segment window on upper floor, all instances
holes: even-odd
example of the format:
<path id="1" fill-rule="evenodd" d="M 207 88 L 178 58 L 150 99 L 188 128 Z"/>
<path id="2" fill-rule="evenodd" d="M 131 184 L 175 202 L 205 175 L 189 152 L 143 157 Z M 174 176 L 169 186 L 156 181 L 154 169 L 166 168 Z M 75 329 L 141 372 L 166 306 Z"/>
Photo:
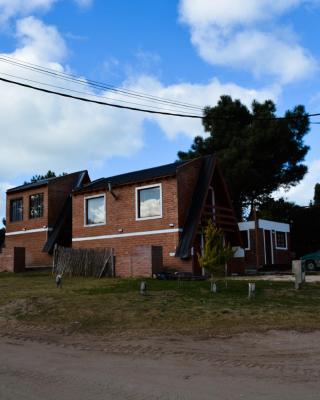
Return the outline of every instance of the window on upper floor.
<path id="1" fill-rule="evenodd" d="M 39 193 L 37 194 L 31 195 L 29 198 L 29 218 L 32 219 L 43 217 L 44 207 L 43 203 L 44 201 L 44 195 L 43 193 Z"/>
<path id="2" fill-rule="evenodd" d="M 285 232 L 280 232 L 276 231 L 276 248 L 281 249 L 287 249 L 287 245 L 286 234 Z"/>
<path id="3" fill-rule="evenodd" d="M 101 225 L 106 223 L 106 217 L 105 196 L 103 195 L 99 195 L 101 196 L 97 196 L 85 198 L 85 225 Z"/>
<path id="4" fill-rule="evenodd" d="M 136 219 L 139 220 L 161 218 L 162 216 L 162 195 L 161 184 L 149 186 L 140 187 L 136 188 Z"/>
<path id="5" fill-rule="evenodd" d="M 21 198 L 17 198 L 19 199 L 14 199 L 10 200 L 10 222 L 22 221 L 23 219 L 23 199 Z"/>

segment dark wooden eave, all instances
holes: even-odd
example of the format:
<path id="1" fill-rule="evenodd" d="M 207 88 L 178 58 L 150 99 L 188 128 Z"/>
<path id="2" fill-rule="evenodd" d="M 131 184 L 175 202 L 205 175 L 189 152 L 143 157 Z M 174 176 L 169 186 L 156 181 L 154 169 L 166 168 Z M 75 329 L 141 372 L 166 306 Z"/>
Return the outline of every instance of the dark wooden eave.
<path id="1" fill-rule="evenodd" d="M 176 252 L 175 256 L 184 259 L 189 258 L 191 254 L 191 250 L 197 233 L 202 233 L 203 227 L 207 225 L 208 220 L 211 219 L 215 225 L 225 233 L 227 238 L 232 244 L 241 243 L 240 235 L 236 218 L 227 186 L 218 163 L 213 155 L 203 158 L 198 180 L 192 199 L 190 208 Z M 223 192 L 224 201 L 223 205 L 219 204 L 207 206 L 206 201 L 210 186 L 214 184 L 213 180 L 218 180 L 221 186 L 220 190 Z"/>
<path id="2" fill-rule="evenodd" d="M 176 252 L 175 256 L 184 259 L 190 257 L 191 248 L 195 238 L 208 192 L 213 176 L 216 162 L 214 155 L 203 157 L 202 165 L 200 169 L 198 181 L 193 195 L 190 208 L 182 234 Z"/>

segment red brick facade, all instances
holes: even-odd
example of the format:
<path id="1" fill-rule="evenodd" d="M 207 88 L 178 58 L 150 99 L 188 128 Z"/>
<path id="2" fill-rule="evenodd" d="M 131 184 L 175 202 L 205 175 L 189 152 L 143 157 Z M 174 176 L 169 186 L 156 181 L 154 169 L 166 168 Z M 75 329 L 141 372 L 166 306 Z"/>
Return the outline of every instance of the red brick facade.
<path id="1" fill-rule="evenodd" d="M 176 173 L 172 176 L 168 176 L 131 183 L 118 184 L 110 192 L 106 183 L 104 187 L 89 189 L 84 188 L 79 192 L 73 193 L 73 248 L 89 248 L 110 247 L 114 249 L 115 257 L 115 269 L 117 276 L 150 275 L 151 268 L 147 267 L 148 273 L 139 266 L 140 262 L 136 249 L 140 246 L 156 246 L 162 248 L 163 268 L 202 274 L 196 259 L 196 249 L 192 250 L 189 257 L 176 257 L 176 251 L 182 235 L 200 177 L 200 172 L 203 165 L 203 159 L 195 159 L 177 167 Z M 162 200 L 162 213 L 161 217 L 139 220 L 136 216 L 137 190 L 142 187 L 161 184 Z M 106 208 L 106 219 L 104 224 L 86 226 L 85 220 L 86 216 L 85 204 L 86 198 L 104 195 Z M 224 193 L 217 193 L 218 204 L 229 208 L 228 199 Z M 218 184 L 214 183 L 215 188 L 219 191 L 226 190 L 222 187 L 220 176 L 216 175 Z M 230 272 L 242 271 L 240 263 L 236 260 Z M 194 237 L 199 236 L 200 224 L 196 229 Z M 202 189 L 207 193 L 208 187 Z M 232 223 L 227 226 L 231 229 Z M 235 221 L 235 228 L 237 231 L 237 225 Z M 200 218 L 198 224 L 202 223 Z"/>
<path id="2" fill-rule="evenodd" d="M 25 248 L 25 264 L 27 267 L 36 266 L 52 266 L 52 256 L 46 252 L 43 252 L 43 248 L 48 239 L 65 203 L 67 198 L 71 193 L 77 173 L 52 179 L 47 182 L 34 187 L 23 186 L 19 189 L 7 192 L 6 207 L 6 238 L 4 247 L 0 256 L 0 261 L 3 270 L 12 270 L 12 262 L 10 265 L 4 260 L 8 255 L 9 259 L 14 252 L 13 248 Z M 43 194 L 43 216 L 36 218 L 30 218 L 30 195 Z M 10 217 L 10 202 L 15 199 L 23 199 L 23 220 L 11 222 Z"/>
<path id="3" fill-rule="evenodd" d="M 176 177 L 168 177 L 145 182 L 140 182 L 136 184 L 125 185 L 114 189 L 115 199 L 110 192 L 104 190 L 82 194 L 73 194 L 73 247 L 78 248 L 111 247 L 115 250 L 116 262 L 116 273 L 120 276 L 126 275 L 127 266 L 130 258 L 138 245 L 162 246 L 164 268 L 171 268 L 192 271 L 192 260 L 184 260 L 174 257 L 177 245 L 180 237 L 179 228 L 178 186 Z M 161 183 L 162 195 L 162 218 L 142 220 L 136 220 L 136 188 Z M 106 195 L 106 224 L 97 226 L 85 226 L 85 198 L 100 194 Z M 115 237 L 98 239 L 97 237 L 106 235 Z M 166 231 L 161 233 L 151 234 L 155 231 Z M 80 240 L 88 237 L 93 240 Z"/>
<path id="4" fill-rule="evenodd" d="M 13 248 L 24 248 L 26 266 L 48 266 L 52 264 L 52 257 L 48 253 L 56 241 L 55 235 L 62 210 L 67 209 L 70 215 L 69 229 L 61 229 L 60 240 L 70 237 L 70 241 L 61 245 L 79 248 L 95 248 L 108 247 L 113 248 L 115 257 L 115 272 L 117 276 L 150 276 L 161 269 L 171 269 L 202 274 L 197 258 L 203 238 L 203 228 L 210 217 L 224 231 L 226 240 L 234 246 L 239 246 L 238 236 L 239 232 L 232 208 L 231 202 L 215 159 L 211 156 L 180 163 L 175 163 L 150 169 L 98 180 L 86 185 L 90 181 L 88 177 L 73 191 L 75 176 L 72 174 L 32 186 L 24 186 L 7 192 L 7 235 L 4 249 L 9 258 L 14 252 Z M 152 217 L 139 219 L 137 210 L 138 194 L 140 188 L 159 186 L 157 197 L 145 198 L 156 203 L 157 213 Z M 99 196 L 104 196 L 105 211 L 101 205 L 101 199 L 97 201 L 96 209 L 100 216 L 96 224 L 86 221 L 86 199 Z M 29 207 L 30 195 L 43 193 L 43 217 L 33 219 L 29 219 Z M 23 221 L 10 222 L 10 199 L 23 198 Z M 238 259 L 234 263 L 235 271 L 241 270 Z M 151 196 L 149 192 L 144 192 L 144 196 Z M 0 254 L 0 263 L 4 264 L 3 259 Z"/>

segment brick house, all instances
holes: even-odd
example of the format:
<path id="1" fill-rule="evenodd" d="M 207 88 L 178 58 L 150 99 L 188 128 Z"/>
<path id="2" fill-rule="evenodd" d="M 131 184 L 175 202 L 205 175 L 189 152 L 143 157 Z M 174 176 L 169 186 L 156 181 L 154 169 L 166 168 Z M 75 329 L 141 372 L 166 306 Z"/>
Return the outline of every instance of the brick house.
<path id="1" fill-rule="evenodd" d="M 16 271 L 24 267 L 41 266 L 52 266 L 52 253 L 55 243 L 67 246 L 71 246 L 72 230 L 72 209 L 71 191 L 90 181 L 87 171 L 81 171 L 58 177 L 41 180 L 36 182 L 22 185 L 8 190 L 6 196 L 6 236 L 5 243 L 0 252 L 0 270 Z"/>
<path id="2" fill-rule="evenodd" d="M 202 273 L 197 256 L 203 246 L 203 229 L 209 217 L 224 231 L 226 241 L 238 248 L 241 244 L 240 234 L 228 191 L 218 163 L 212 155 L 191 160 L 179 162 L 93 181 L 73 191 L 72 199 L 73 225 L 72 247 L 77 248 L 91 248 L 112 247 L 115 253 L 115 272 L 117 276 L 149 276 L 161 267 L 191 272 L 198 275 Z M 229 272 L 243 272 L 243 258 L 236 258 L 230 263 Z M 235 256 L 242 256 L 241 250 Z"/>
<path id="3" fill-rule="evenodd" d="M 264 265 L 270 266 L 273 265 L 281 266 L 290 264 L 292 260 L 292 254 L 290 250 L 290 225 L 285 223 L 261 219 L 257 219 L 256 221 L 239 222 L 239 227 L 241 234 L 245 257 L 245 263 L 247 267 L 258 268 Z"/>

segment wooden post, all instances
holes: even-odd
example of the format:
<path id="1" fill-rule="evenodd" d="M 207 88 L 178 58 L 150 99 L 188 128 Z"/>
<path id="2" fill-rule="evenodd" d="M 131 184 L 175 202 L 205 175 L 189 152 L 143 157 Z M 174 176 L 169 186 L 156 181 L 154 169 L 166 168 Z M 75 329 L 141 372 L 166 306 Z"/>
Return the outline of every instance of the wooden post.
<path id="1" fill-rule="evenodd" d="M 256 249 L 256 267 L 258 268 L 260 264 L 260 252 L 259 229 L 259 225 L 257 217 L 256 207 L 254 206 L 253 210 L 254 214 L 255 233 Z"/>

